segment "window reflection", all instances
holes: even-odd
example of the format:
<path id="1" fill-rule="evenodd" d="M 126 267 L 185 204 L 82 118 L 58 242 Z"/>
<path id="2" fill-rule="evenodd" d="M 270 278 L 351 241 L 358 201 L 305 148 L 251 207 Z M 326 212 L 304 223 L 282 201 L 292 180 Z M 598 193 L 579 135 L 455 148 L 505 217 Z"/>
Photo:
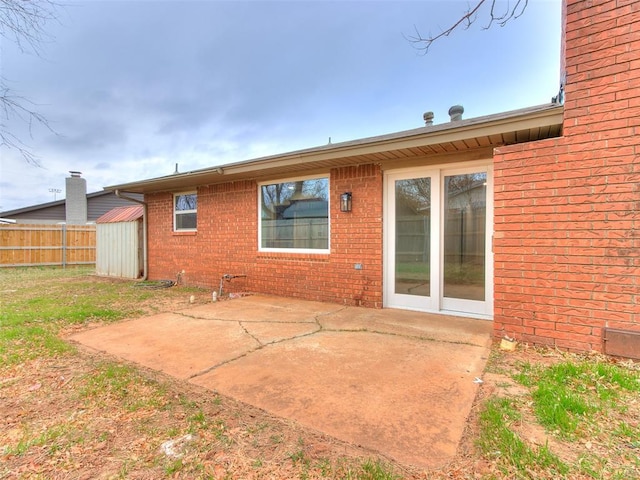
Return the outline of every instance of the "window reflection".
<path id="1" fill-rule="evenodd" d="M 431 178 L 416 178 L 396 181 L 395 205 L 396 203 L 395 228 L 395 293 L 425 296 L 430 296 L 430 259 L 431 231 L 430 227 L 431 217 Z"/>
<path id="2" fill-rule="evenodd" d="M 260 192 L 261 211 L 260 216 L 261 248 L 290 249 L 304 249 L 325 250 L 329 248 L 329 217 L 328 194 L 328 178 L 317 178 L 297 181 L 261 185 Z"/>
<path id="3" fill-rule="evenodd" d="M 444 220 L 444 278 L 443 293 L 445 297 L 485 301 L 485 252 L 486 230 L 486 172 L 451 176 L 445 177 L 444 187 L 445 191 Z"/>

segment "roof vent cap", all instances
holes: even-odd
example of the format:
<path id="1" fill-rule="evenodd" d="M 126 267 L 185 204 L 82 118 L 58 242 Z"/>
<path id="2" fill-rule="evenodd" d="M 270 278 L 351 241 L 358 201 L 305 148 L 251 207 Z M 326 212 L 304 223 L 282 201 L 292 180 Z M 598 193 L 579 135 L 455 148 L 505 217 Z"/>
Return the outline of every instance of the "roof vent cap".
<path id="1" fill-rule="evenodd" d="M 462 115 L 464 112 L 464 107 L 461 105 L 454 105 L 449 109 L 448 113 L 450 116 L 451 121 L 458 121 L 462 120 Z"/>
<path id="2" fill-rule="evenodd" d="M 425 123 L 426 126 L 430 126 L 433 125 L 434 115 L 435 114 L 431 111 L 428 111 L 423 114 L 423 119 Z"/>

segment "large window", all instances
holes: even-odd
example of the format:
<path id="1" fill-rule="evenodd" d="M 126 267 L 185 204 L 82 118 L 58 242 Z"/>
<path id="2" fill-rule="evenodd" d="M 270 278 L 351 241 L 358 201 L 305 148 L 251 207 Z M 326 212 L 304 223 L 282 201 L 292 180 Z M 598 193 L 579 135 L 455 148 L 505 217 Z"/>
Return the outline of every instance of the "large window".
<path id="1" fill-rule="evenodd" d="M 197 194 L 194 192 L 184 193 L 174 194 L 174 231 L 196 231 L 197 227 Z"/>
<path id="2" fill-rule="evenodd" d="M 328 253 L 329 249 L 329 182 L 327 177 L 296 179 L 279 183 L 260 184 L 259 189 L 259 223 L 259 249 L 265 251 L 295 250 L 303 252 Z"/>

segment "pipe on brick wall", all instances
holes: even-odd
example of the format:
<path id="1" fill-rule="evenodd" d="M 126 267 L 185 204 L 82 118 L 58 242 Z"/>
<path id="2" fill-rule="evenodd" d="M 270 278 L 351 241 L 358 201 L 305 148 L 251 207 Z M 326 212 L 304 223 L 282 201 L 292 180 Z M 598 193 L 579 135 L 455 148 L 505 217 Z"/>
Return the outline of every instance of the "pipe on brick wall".
<path id="1" fill-rule="evenodd" d="M 148 204 L 144 201 L 139 200 L 122 194 L 120 190 L 116 189 L 114 192 L 116 197 L 136 203 L 143 205 L 143 275 L 141 280 L 143 281 L 147 280 L 148 276 L 148 256 L 147 239 L 148 225 L 147 221 L 148 215 Z"/>

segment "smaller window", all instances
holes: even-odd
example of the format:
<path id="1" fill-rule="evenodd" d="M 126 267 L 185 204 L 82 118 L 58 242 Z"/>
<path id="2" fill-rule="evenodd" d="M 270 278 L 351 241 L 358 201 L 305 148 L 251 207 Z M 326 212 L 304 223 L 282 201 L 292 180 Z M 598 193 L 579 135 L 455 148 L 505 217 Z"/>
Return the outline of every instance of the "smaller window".
<path id="1" fill-rule="evenodd" d="M 197 227 L 197 193 L 181 193 L 179 194 L 174 194 L 174 231 L 196 231 Z"/>

